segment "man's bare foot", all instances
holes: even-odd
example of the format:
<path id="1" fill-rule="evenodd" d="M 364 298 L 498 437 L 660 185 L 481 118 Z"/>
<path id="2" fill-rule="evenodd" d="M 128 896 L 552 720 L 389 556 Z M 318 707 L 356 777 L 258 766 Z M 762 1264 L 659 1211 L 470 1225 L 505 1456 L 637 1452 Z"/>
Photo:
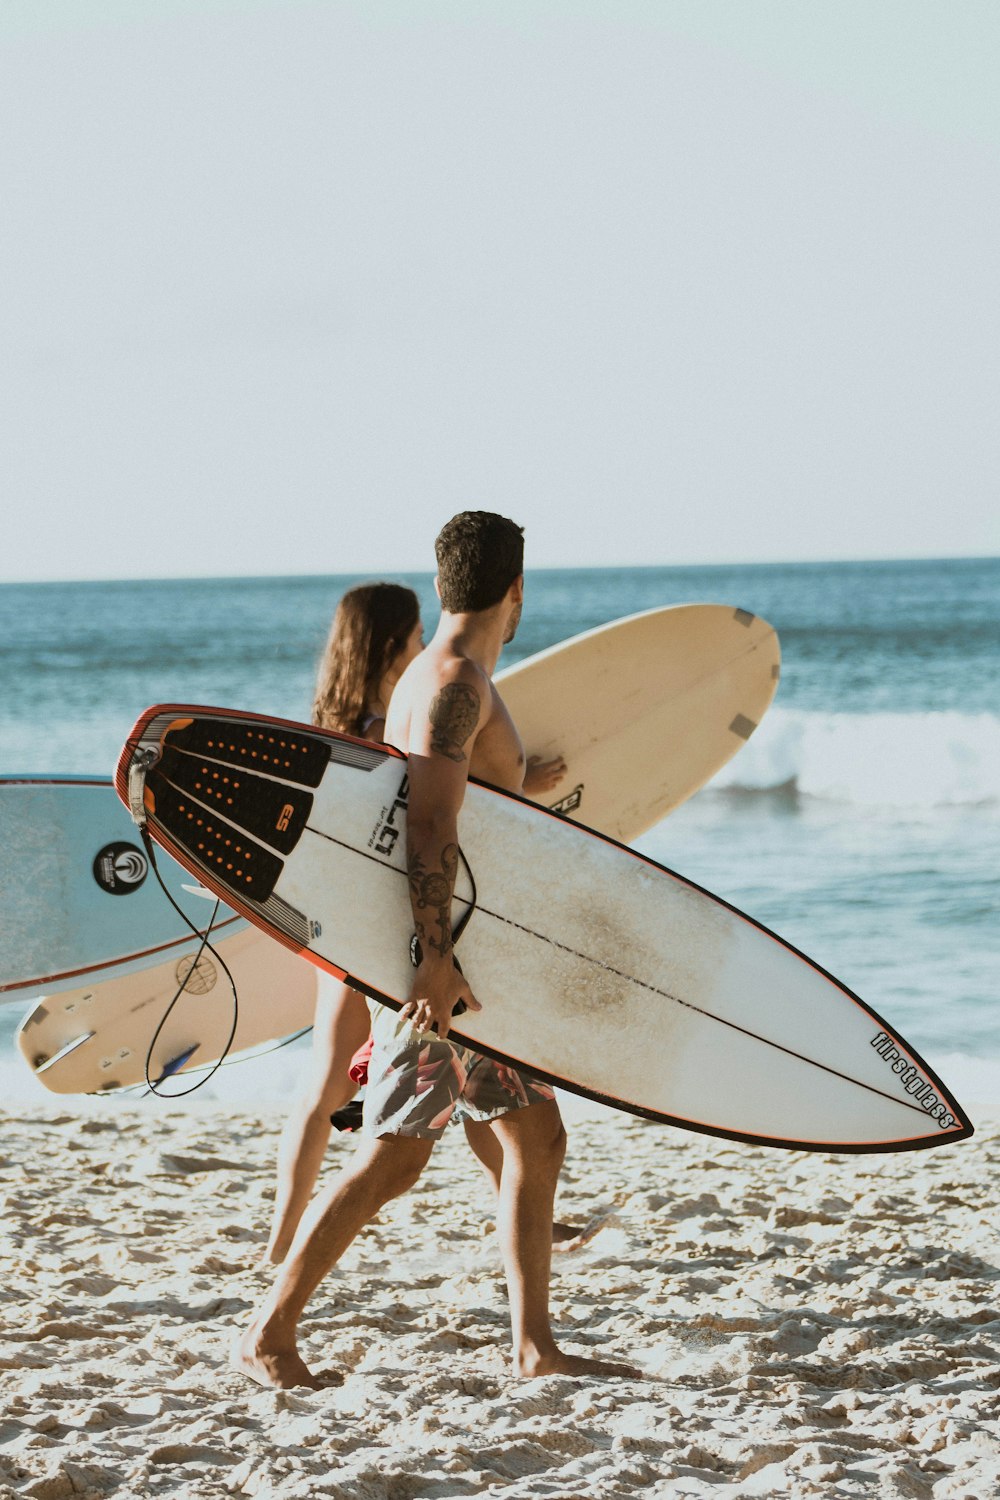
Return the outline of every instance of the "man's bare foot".
<path id="1" fill-rule="evenodd" d="M 269 1242 L 261 1258 L 261 1264 L 265 1266 L 270 1265 L 279 1265 L 285 1260 L 290 1243 L 290 1239 L 286 1240 Z"/>
<path id="2" fill-rule="evenodd" d="M 637 1368 L 623 1363 L 610 1362 L 588 1357 L 570 1355 L 556 1349 L 551 1354 L 543 1355 L 534 1353 L 514 1358 L 514 1373 L 523 1378 L 536 1378 L 541 1376 L 557 1374 L 593 1378 L 619 1378 L 641 1380 L 646 1378 L 644 1372 Z"/>
<path id="3" fill-rule="evenodd" d="M 306 1365 L 293 1344 L 287 1348 L 272 1347 L 260 1329 L 252 1324 L 232 1347 L 230 1363 L 233 1368 L 265 1388 L 286 1389 L 303 1386 L 318 1390 L 334 1382 L 316 1377 Z"/>

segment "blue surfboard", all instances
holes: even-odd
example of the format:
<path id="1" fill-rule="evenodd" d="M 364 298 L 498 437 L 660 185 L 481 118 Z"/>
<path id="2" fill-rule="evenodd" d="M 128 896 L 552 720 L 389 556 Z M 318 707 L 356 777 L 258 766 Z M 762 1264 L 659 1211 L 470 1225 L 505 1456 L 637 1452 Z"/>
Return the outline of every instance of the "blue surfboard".
<path id="1" fill-rule="evenodd" d="M 33 994 L 49 994 L 100 978 L 109 967 L 119 975 L 188 948 L 192 933 L 162 894 L 132 821 L 116 795 L 110 778 L 79 776 L 44 777 L 7 775 L 0 778 L 0 1000 L 22 1000 Z M 198 883 L 166 854 L 157 856 L 158 867 L 170 894 L 199 930 L 212 918 L 215 902 L 193 893 Z M 242 930 L 247 924 L 225 905 L 216 918 L 216 931 L 227 935 Z"/>

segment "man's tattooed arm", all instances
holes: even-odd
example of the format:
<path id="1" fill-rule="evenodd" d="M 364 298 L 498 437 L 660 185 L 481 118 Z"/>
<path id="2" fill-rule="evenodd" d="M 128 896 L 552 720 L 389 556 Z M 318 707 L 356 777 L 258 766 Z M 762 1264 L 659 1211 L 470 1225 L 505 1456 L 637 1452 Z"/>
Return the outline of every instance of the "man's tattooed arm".
<path id="1" fill-rule="evenodd" d="M 441 851 L 441 871 L 428 870 L 419 854 L 411 849 L 408 861 L 409 884 L 417 938 L 423 950 L 433 949 L 443 956 L 452 950 L 451 908 L 455 877 L 458 863 L 458 844 L 450 843 Z"/>
<path id="2" fill-rule="evenodd" d="M 479 684 L 479 672 L 461 667 L 462 681 L 439 682 L 435 696 L 414 704 L 408 750 L 409 799 L 406 838 L 410 904 L 419 952 L 409 998 L 401 1009 L 401 1015 L 420 1031 L 436 1031 L 445 1038 L 459 1006 L 476 1011 L 482 1008 L 455 961 L 451 917 L 455 880 L 460 860 L 458 823 L 466 789 L 469 766 L 482 715 L 490 700 Z"/>
<path id="3" fill-rule="evenodd" d="M 429 714 L 431 729 L 431 748 L 458 764 L 465 760 L 464 746 L 478 724 L 480 712 L 480 699 L 475 690 L 465 683 L 449 683 L 440 689 L 431 704 Z"/>

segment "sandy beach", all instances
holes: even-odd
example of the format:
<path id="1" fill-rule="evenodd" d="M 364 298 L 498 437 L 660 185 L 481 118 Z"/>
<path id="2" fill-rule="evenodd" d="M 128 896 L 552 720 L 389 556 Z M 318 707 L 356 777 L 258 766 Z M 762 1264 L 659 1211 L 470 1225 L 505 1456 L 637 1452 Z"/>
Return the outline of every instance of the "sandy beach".
<path id="1" fill-rule="evenodd" d="M 854 1158 L 757 1151 L 618 1116 L 574 1121 L 559 1202 L 561 1217 L 580 1224 L 609 1215 L 588 1245 L 556 1260 L 552 1306 L 566 1347 L 636 1360 L 649 1378 L 610 1385 L 558 1377 L 518 1382 L 506 1372 L 507 1317 L 488 1199 L 458 1131 L 449 1132 L 418 1189 L 388 1210 L 320 1289 L 304 1321 L 306 1359 L 343 1377 L 323 1392 L 266 1393 L 227 1370 L 228 1343 L 270 1278 L 261 1265 L 280 1115 L 170 1112 L 97 1101 L 82 1114 L 35 1106 L 4 1117 L 3 1383 L 0 1496 L 55 1500 L 73 1496 L 250 1496 L 390 1500 L 475 1495 L 601 1500 L 622 1496 L 906 1496 L 984 1500 L 1000 1489 L 1000 1313 L 997 1308 L 1000 1127 L 982 1126 L 974 1140 L 937 1152 Z M 352 1149 L 344 1136 L 330 1149 L 328 1171 Z"/>

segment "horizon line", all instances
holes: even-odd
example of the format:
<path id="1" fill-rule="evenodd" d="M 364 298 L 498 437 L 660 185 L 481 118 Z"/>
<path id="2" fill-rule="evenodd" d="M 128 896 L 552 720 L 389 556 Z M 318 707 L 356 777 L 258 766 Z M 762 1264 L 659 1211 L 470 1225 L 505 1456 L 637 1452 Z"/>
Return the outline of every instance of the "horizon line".
<path id="1" fill-rule="evenodd" d="M 903 566 L 920 563 L 959 563 L 1000 562 L 1000 553 L 985 552 L 953 555 L 928 554 L 903 557 L 880 556 L 669 563 L 560 564 L 525 568 L 525 574 L 598 572 L 676 572 L 721 569 L 753 569 L 791 567 Z M 432 579 L 435 573 L 433 568 L 385 568 L 379 569 L 352 568 L 334 571 L 313 571 L 294 573 L 208 573 L 99 576 L 95 575 L 36 578 L 1 578 L 0 587 L 54 587 L 64 585 L 103 585 L 123 583 L 147 583 L 296 581 L 353 578 L 372 579 L 389 575 Z"/>

